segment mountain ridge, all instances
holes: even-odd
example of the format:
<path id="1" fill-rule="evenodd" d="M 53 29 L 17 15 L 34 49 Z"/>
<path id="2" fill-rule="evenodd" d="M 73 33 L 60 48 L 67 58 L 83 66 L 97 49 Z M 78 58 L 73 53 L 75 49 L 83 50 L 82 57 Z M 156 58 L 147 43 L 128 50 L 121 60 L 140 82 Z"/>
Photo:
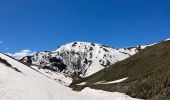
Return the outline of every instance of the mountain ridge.
<path id="1" fill-rule="evenodd" d="M 141 50 L 145 48 L 147 46 L 140 46 L 125 48 L 112 48 L 112 47 L 100 44 L 85 42 L 73 42 L 60 46 L 56 50 L 52 51 L 38 52 L 31 56 L 27 56 L 20 59 L 22 62 L 26 62 L 38 65 L 44 67 L 46 67 L 52 70 L 63 72 L 70 75 L 78 75 L 82 77 L 85 77 L 95 73 L 96 72 L 104 68 L 109 66 L 114 63 L 118 61 L 120 61 L 127 58 Z M 51 68 L 48 66 L 54 66 L 53 68 L 51 67 Z M 62 66 L 61 66 L 58 64 L 62 64 Z"/>

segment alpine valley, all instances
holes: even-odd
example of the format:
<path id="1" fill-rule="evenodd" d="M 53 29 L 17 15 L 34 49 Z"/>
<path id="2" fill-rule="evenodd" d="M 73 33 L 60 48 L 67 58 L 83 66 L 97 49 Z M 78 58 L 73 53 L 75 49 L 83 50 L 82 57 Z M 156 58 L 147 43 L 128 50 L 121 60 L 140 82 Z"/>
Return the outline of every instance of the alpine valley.
<path id="1" fill-rule="evenodd" d="M 140 99 L 163 100 L 170 100 L 170 60 L 170 40 L 168 39 L 163 41 L 156 43 L 148 45 L 142 45 L 125 48 L 115 48 L 101 44 L 75 41 L 58 47 L 56 50 L 31 53 L 23 57 L 15 57 L 14 55 L 7 53 L 0 53 L 0 64 L 1 68 L 0 75 L 0 92 L 3 91 L 3 93 L 0 93 L 0 99 L 7 100 L 81 100 L 88 100 L 86 99 L 95 100 L 135 100 Z"/>

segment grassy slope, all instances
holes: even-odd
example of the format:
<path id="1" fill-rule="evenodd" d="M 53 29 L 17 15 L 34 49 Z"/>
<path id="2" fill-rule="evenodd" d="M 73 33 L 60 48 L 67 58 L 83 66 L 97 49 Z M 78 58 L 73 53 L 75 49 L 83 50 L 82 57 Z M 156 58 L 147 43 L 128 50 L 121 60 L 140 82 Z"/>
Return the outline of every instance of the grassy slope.
<path id="1" fill-rule="evenodd" d="M 170 100 L 170 41 L 165 41 L 150 47 L 148 47 L 137 54 L 129 58 L 124 60 L 117 63 L 86 78 L 74 82 L 74 83 L 70 86 L 76 90 L 79 90 L 87 86 L 92 88 L 105 90 L 108 91 L 116 91 L 125 93 L 133 97 L 135 97 L 145 99 L 161 100 Z M 95 82 L 106 81 L 113 81 L 118 79 L 125 78 L 125 77 L 129 77 L 128 79 L 120 83 L 114 84 L 94 84 Z M 75 84 L 82 82 L 87 82 L 86 84 L 81 86 Z"/>

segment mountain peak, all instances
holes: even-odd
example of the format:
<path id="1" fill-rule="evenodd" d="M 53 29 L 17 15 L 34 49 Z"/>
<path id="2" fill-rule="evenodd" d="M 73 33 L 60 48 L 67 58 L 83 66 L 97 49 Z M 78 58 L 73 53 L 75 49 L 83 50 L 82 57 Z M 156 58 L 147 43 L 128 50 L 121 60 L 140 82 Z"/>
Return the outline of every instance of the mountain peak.
<path id="1" fill-rule="evenodd" d="M 113 48 L 105 45 L 94 43 L 84 42 L 78 41 L 74 41 L 69 43 L 68 43 L 59 47 L 58 49 L 54 51 L 44 52 L 39 52 L 31 56 L 28 56 L 21 59 L 21 61 L 26 62 L 27 62 L 41 66 L 42 68 L 46 68 L 50 70 L 55 70 L 53 71 L 61 72 L 67 75 L 77 75 L 83 77 L 89 76 L 90 75 L 117 62 L 125 59 L 135 54 L 146 47 L 147 46 L 141 46 L 126 48 Z"/>

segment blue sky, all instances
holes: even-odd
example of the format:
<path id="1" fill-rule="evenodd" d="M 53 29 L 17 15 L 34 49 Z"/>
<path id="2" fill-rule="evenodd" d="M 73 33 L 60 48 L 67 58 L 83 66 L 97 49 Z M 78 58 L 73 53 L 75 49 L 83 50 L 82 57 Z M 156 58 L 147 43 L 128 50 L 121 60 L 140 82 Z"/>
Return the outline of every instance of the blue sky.
<path id="1" fill-rule="evenodd" d="M 124 47 L 133 46 L 141 44 L 147 44 L 163 40 L 170 37 L 170 0 L 0 0 L 0 51 L 7 52 L 15 52 L 19 51 L 23 49 L 29 49 L 33 51 L 37 51 L 52 50 L 57 48 L 57 46 L 70 42 L 75 41 L 82 41 L 99 43 L 109 45 L 115 47 Z"/>

